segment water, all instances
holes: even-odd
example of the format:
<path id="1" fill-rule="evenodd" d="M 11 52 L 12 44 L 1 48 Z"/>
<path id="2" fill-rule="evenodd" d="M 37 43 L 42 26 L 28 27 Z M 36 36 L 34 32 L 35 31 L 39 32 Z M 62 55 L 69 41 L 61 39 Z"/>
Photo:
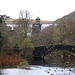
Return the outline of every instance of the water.
<path id="1" fill-rule="evenodd" d="M 1 69 L 0 71 L 0 75 L 75 75 L 75 68 L 67 67 L 69 68 L 56 67 L 51 67 L 39 66 L 32 65 L 28 66 L 20 68 L 16 69 L 18 68 L 14 69 Z"/>
<path id="2" fill-rule="evenodd" d="M 48 61 L 47 62 L 44 62 L 44 61 L 35 61 L 33 64 L 35 64 L 35 65 L 24 65 L 18 68 L 12 68 L 12 69 L 2 69 L 0 70 L 0 75 L 75 75 L 75 67 L 58 67 L 53 65 L 52 63 L 51 64 Z M 51 64 L 52 64 L 52 65 Z"/>
<path id="3" fill-rule="evenodd" d="M 40 60 L 36 61 L 38 60 L 32 62 L 31 65 L 26 65 L 28 66 L 24 65 L 18 68 L 6 69 L 0 69 L 0 75 L 75 75 L 75 64 L 71 62 L 73 61 L 75 61 L 74 59 L 75 59 L 75 56 L 74 58 L 73 60 L 73 56 L 71 56 L 72 58 L 71 59 L 66 56 L 64 57 L 66 57 L 65 60 L 63 57 L 61 60 L 60 54 L 62 53 L 62 50 L 60 53 L 58 52 L 55 54 L 59 54 L 59 55 L 54 55 L 55 53 L 52 55 L 49 56 L 48 54 L 45 58 L 45 60 Z M 68 64 L 65 68 L 64 66 L 66 61 L 69 61 L 66 59 L 69 59 L 70 64 L 69 63 Z M 68 66 L 70 65 L 71 65 L 72 66 Z M 62 63 L 62 67 L 61 65 Z M 63 61 L 64 60 L 64 63 Z"/>
<path id="4" fill-rule="evenodd" d="M 51 25 L 53 24 L 42 24 L 41 30 L 42 28 L 42 30 Z"/>
<path id="5" fill-rule="evenodd" d="M 42 30 L 47 27 L 53 24 L 42 24 L 41 30 L 42 28 Z M 16 27 L 15 23 L 14 25 L 8 25 L 6 26 L 11 27 L 11 30 L 15 29 L 13 28 Z M 31 29 L 32 28 L 32 24 L 30 24 Z"/>

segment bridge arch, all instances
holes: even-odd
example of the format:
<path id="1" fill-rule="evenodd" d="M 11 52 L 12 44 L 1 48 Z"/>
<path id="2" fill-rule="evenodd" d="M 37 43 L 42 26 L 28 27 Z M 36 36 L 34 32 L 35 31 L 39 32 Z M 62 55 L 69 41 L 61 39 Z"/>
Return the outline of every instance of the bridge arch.
<path id="1" fill-rule="evenodd" d="M 54 51 L 63 50 L 67 50 L 75 53 L 75 45 L 66 45 L 60 44 L 58 45 L 54 45 L 42 46 L 36 46 L 34 51 L 33 54 L 35 58 L 43 58 L 48 54 Z"/>

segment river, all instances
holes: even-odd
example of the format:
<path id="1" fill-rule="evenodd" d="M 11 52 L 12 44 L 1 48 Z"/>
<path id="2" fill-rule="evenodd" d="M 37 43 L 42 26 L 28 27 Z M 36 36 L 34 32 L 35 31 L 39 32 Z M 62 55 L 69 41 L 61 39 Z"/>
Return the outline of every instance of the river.
<path id="1" fill-rule="evenodd" d="M 33 65 L 29 65 L 31 66 L 26 66 L 21 68 L 17 68 L 7 69 L 1 69 L 0 71 L 0 75 L 75 75 L 75 68 L 67 67 L 69 68 L 57 67 L 49 67 L 41 66 L 37 65 L 39 66 Z"/>
<path id="2" fill-rule="evenodd" d="M 44 63 L 43 65 L 40 65 L 40 62 L 39 65 L 24 65 L 18 68 L 12 68 L 4 69 L 0 69 L 0 75 L 75 75 L 75 67 L 62 67 L 52 66 Z"/>
<path id="3" fill-rule="evenodd" d="M 53 55 L 50 54 L 45 57 L 45 60 L 36 60 L 35 62 L 35 60 L 29 65 L 24 65 L 20 67 L 16 68 L 1 69 L 0 70 L 0 75 L 75 75 L 75 56 L 74 58 L 71 53 L 71 57 L 72 56 L 70 60 L 69 56 L 68 58 L 66 54 L 65 58 L 66 57 L 65 59 L 60 56 L 62 54 L 62 50 L 61 52 L 59 51 L 57 51 L 56 55 L 54 51 L 54 55 L 52 52 Z M 67 63 L 67 66 L 65 63 L 67 61 L 70 63 Z M 72 63 L 73 60 L 74 63 Z M 64 62 L 63 61 L 64 59 Z"/>

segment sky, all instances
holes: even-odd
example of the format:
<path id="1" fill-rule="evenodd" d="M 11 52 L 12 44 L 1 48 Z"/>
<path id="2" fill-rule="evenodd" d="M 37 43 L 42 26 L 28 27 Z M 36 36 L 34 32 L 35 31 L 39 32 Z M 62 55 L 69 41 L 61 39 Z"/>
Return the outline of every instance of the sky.
<path id="1" fill-rule="evenodd" d="M 53 21 L 66 15 L 74 11 L 75 11 L 75 0 L 0 0 L 0 14 L 2 15 L 6 15 L 11 17 L 12 18 L 18 18 L 19 16 L 19 12 L 22 8 L 22 10 L 26 10 L 27 9 L 30 13 L 31 11 L 31 16 L 34 20 L 37 16 L 41 17 L 39 18 L 43 20 L 48 20 Z"/>

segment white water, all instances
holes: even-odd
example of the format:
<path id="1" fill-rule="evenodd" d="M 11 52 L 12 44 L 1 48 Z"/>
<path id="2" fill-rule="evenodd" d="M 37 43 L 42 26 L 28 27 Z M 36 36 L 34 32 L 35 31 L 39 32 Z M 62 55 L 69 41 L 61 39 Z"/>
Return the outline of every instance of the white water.
<path id="1" fill-rule="evenodd" d="M 28 67 L 24 67 L 19 69 L 2 69 L 0 70 L 0 75 L 75 75 L 75 68 L 71 68 L 69 67 L 69 68 L 62 68 L 62 67 L 44 67 L 44 66 L 28 66 Z M 27 69 L 27 68 L 29 68 Z M 29 70 L 28 70 L 29 69 Z"/>

